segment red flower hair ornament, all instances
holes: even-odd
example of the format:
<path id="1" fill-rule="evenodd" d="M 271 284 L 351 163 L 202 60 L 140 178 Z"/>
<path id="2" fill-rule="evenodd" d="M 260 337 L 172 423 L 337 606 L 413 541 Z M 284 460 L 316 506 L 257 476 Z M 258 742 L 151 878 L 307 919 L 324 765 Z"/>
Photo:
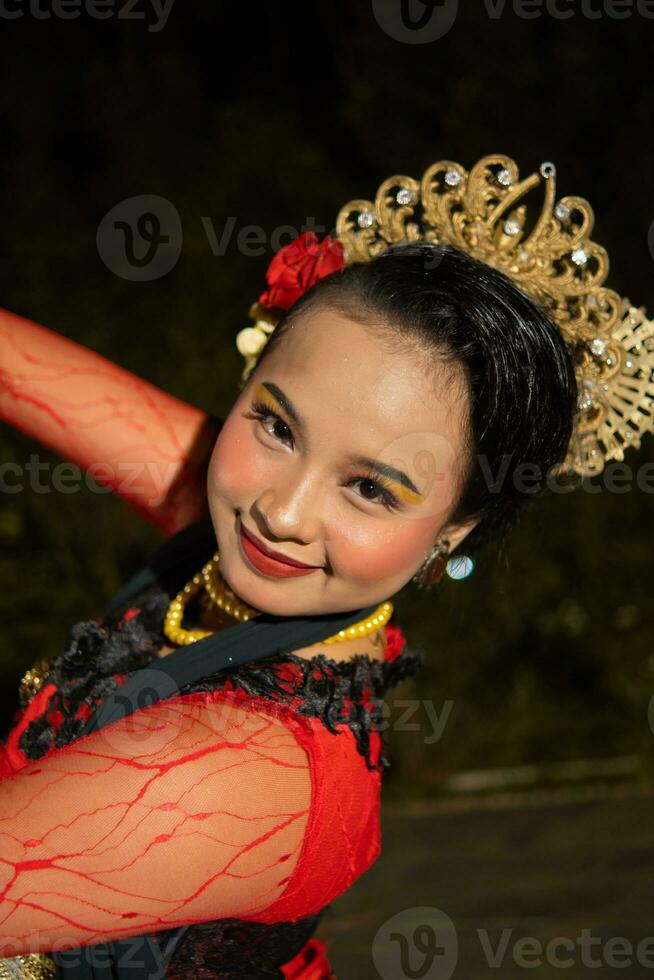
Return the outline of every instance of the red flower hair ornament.
<path id="1" fill-rule="evenodd" d="M 247 361 L 241 379 L 246 381 L 282 315 L 319 280 L 344 267 L 345 263 L 343 248 L 339 240 L 327 235 L 320 243 L 314 231 L 307 231 L 279 250 L 272 260 L 266 273 L 267 288 L 250 310 L 250 315 L 255 321 L 255 326 L 242 329 L 236 337 L 237 348 Z"/>

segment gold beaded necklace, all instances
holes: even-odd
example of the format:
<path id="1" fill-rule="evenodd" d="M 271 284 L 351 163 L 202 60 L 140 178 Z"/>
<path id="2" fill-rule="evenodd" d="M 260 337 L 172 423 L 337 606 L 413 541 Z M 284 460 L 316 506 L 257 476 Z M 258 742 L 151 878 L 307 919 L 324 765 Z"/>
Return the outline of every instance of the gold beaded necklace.
<path id="1" fill-rule="evenodd" d="M 182 626 L 187 606 L 194 597 L 204 592 L 214 608 L 239 622 L 244 622 L 260 614 L 260 611 L 242 602 L 227 585 L 219 571 L 219 553 L 216 552 L 197 574 L 180 590 L 170 604 L 164 622 L 163 629 L 167 638 L 177 645 L 188 645 L 213 634 L 215 630 L 198 628 L 187 629 Z M 386 625 L 393 612 L 393 604 L 389 601 L 384 601 L 379 605 L 371 616 L 354 624 L 321 642 L 331 644 L 362 637 Z"/>

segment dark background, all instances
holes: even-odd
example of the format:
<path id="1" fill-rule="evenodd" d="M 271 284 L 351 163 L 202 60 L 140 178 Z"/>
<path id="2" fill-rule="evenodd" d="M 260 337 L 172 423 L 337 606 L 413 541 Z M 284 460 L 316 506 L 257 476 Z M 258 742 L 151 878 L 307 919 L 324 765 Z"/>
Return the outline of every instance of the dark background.
<path id="1" fill-rule="evenodd" d="M 501 17 L 490 17 L 483 2 L 463 2 L 451 30 L 430 44 L 406 44 L 381 29 L 370 2 L 315 1 L 310 4 L 176 2 L 162 31 L 149 31 L 147 19 L 38 19 L 25 4 L 23 18 L 3 21 L 0 45 L 1 304 L 87 346 L 181 398 L 224 417 L 235 397 L 242 361 L 233 342 L 259 292 L 272 249 L 259 256 L 244 255 L 235 238 L 244 225 L 260 225 L 268 239 L 281 224 L 300 230 L 309 217 L 329 231 L 343 202 L 371 194 L 392 172 L 419 176 L 435 159 L 448 158 L 469 166 L 488 152 L 507 153 L 526 175 L 547 159 L 558 167 L 558 196 L 578 193 L 592 201 L 597 217 L 595 237 L 612 257 L 611 286 L 654 310 L 653 259 L 647 243 L 654 210 L 652 59 L 654 22 L 636 13 L 617 20 L 599 0 L 593 0 L 594 19 L 573 1 L 571 19 L 519 17 L 507 2 Z M 410 643 L 426 650 L 428 667 L 397 696 L 454 703 L 443 737 L 428 745 L 423 713 L 413 715 L 420 732 L 393 730 L 389 794 L 438 795 L 447 776 L 465 769 L 625 757 L 644 773 L 652 750 L 647 708 L 652 692 L 652 496 L 635 487 L 625 494 L 583 492 L 542 501 L 515 532 L 501 560 L 489 554 L 467 581 L 448 581 L 434 594 L 405 589 L 396 604 Z M 72 621 L 100 616 L 108 599 L 160 543 L 161 535 L 113 497 L 89 492 L 40 494 L 0 495 L 0 642 L 2 651 L 4 728 L 18 703 L 15 691 L 21 674 L 38 656 L 56 653 Z M 119 202 L 138 194 L 161 194 L 179 211 L 184 235 L 180 260 L 171 272 L 154 282 L 130 282 L 110 272 L 97 253 L 96 234 L 101 218 Z M 24 435 L 0 424 L 0 459 L 24 464 L 31 452 L 57 461 Z M 223 256 L 213 256 L 200 219 L 210 217 L 219 235 L 230 216 L 236 228 Z M 630 466 L 654 460 L 654 438 L 648 436 Z"/>

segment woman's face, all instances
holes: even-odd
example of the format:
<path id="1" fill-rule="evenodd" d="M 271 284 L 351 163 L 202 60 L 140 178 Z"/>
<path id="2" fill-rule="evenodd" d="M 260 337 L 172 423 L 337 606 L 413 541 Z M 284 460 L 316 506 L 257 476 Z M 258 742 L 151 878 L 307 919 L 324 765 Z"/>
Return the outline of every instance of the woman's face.
<path id="1" fill-rule="evenodd" d="M 452 373 L 451 366 L 436 369 L 418 353 L 392 351 L 381 334 L 328 309 L 317 308 L 298 318 L 256 368 L 224 423 L 209 463 L 208 498 L 220 554 L 220 569 L 227 583 L 242 600 L 260 610 L 275 615 L 313 615 L 357 609 L 391 597 L 412 577 L 439 535 L 448 538 L 453 549 L 471 527 L 446 528 L 443 521 L 456 499 L 464 449 L 463 424 L 468 412 L 468 394 L 462 375 Z M 297 568 L 266 558 L 251 540 L 257 538 L 261 547 L 313 568 L 297 576 Z"/>

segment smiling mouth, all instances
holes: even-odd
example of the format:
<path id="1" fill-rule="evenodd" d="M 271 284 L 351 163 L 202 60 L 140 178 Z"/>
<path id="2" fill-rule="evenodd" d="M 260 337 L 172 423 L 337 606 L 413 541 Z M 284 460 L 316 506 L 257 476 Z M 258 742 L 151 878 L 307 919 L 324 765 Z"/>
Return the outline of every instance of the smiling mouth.
<path id="1" fill-rule="evenodd" d="M 278 566 L 280 571 L 285 568 L 289 571 L 308 572 L 316 570 L 323 566 L 309 565 L 288 557 L 267 547 L 264 542 L 250 531 L 240 521 L 239 526 L 240 536 L 248 557 L 252 558 L 252 549 L 255 549 L 254 556 L 263 558 L 273 563 L 273 566 Z"/>

